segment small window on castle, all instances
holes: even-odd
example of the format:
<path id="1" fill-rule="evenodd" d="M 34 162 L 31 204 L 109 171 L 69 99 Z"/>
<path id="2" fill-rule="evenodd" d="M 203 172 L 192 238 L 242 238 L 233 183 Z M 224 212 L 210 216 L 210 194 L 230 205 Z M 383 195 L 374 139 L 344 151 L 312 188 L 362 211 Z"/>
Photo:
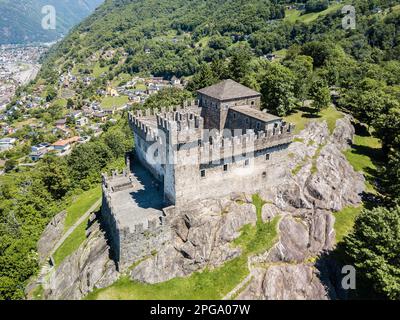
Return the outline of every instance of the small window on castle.
<path id="1" fill-rule="evenodd" d="M 206 176 L 206 171 L 205 170 L 201 170 L 200 172 L 201 178 L 205 178 Z"/>
<path id="2" fill-rule="evenodd" d="M 233 113 L 233 117 L 235 120 L 237 116 L 235 112 Z"/>
<path id="3" fill-rule="evenodd" d="M 267 161 L 270 160 L 270 154 L 266 154 L 266 159 Z"/>
<path id="4" fill-rule="evenodd" d="M 249 122 L 249 118 L 246 118 L 245 122 L 248 126 Z"/>
<path id="5" fill-rule="evenodd" d="M 251 101 L 251 105 L 254 105 L 255 103 L 255 101 Z"/>
<path id="6" fill-rule="evenodd" d="M 261 126 L 260 122 L 257 122 L 256 127 L 258 130 L 259 130 Z"/>
<path id="7" fill-rule="evenodd" d="M 246 159 L 244 163 L 244 165 L 245 167 L 249 166 L 250 162 L 249 159 Z"/>
<path id="8" fill-rule="evenodd" d="M 228 166 L 226 163 L 223 168 L 224 172 L 227 172 L 228 170 Z"/>
<path id="9" fill-rule="evenodd" d="M 155 159 L 157 156 L 158 158 L 159 152 L 158 148 L 157 150 L 155 150 L 154 155 Z"/>

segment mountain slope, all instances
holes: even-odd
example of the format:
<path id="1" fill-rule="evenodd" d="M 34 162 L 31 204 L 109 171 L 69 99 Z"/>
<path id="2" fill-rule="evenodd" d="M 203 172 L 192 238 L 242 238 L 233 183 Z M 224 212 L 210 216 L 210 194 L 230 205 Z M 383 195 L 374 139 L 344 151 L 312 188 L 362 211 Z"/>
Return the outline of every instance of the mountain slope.
<path id="1" fill-rule="evenodd" d="M 0 0 L 0 12 L 2 13 L 0 17 L 0 44 L 38 42 L 42 42 L 53 41 L 66 34 L 72 26 L 79 22 L 86 17 L 99 5 L 104 1 L 102 0 L 12 0 Z M 55 6 L 57 18 L 56 30 L 44 30 L 42 27 L 42 20 L 45 14 L 42 14 L 42 7 L 49 5 Z"/>

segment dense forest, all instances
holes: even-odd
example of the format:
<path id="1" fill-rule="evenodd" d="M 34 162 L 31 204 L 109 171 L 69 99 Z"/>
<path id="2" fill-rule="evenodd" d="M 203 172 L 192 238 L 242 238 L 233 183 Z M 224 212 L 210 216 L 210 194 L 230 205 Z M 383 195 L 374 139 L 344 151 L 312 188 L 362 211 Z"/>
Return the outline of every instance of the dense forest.
<path id="1" fill-rule="evenodd" d="M 367 289 L 358 293 L 360 297 L 375 297 L 400 300 L 400 73 L 400 2 L 388 0 L 359 0 L 347 1 L 356 7 L 356 28 L 345 30 L 342 26 L 343 15 L 337 3 L 317 0 L 295 2 L 305 4 L 304 15 L 324 13 L 311 20 L 291 19 L 286 7 L 295 1 L 243 0 L 224 1 L 173 0 L 115 0 L 106 2 L 94 14 L 72 31 L 68 37 L 54 47 L 45 59 L 38 81 L 45 82 L 50 86 L 56 86 L 58 75 L 77 65 L 86 65 L 94 54 L 113 49 L 118 53 L 110 60 L 100 58 L 100 63 L 106 74 L 80 93 L 80 99 L 88 99 L 107 82 L 123 74 L 151 74 L 169 78 L 174 75 L 188 78 L 187 91 L 162 92 L 148 100 L 143 107 L 150 108 L 163 104 L 180 102 L 201 87 L 212 84 L 220 79 L 231 78 L 260 91 L 263 96 L 263 107 L 270 112 L 284 116 L 303 106 L 305 100 L 313 100 L 309 112 L 316 115 L 330 104 L 330 92 L 333 88 L 340 94 L 336 104 L 339 109 L 354 116 L 357 129 L 381 139 L 382 152 L 374 185 L 380 192 L 367 195 L 365 208 L 355 222 L 354 231 L 344 240 L 341 256 L 344 263 L 354 264 L 359 271 L 358 275 Z M 101 171 L 109 169 L 111 160 L 119 161 L 130 147 L 131 139 L 125 121 L 111 128 L 100 139 L 77 149 L 65 160 L 47 159 L 34 169 L 10 173 L 10 182 L 0 185 L 0 284 L 0 297 L 6 299 L 23 298 L 23 287 L 27 279 L 36 272 L 35 244 L 45 225 L 70 195 L 99 181 Z M 272 63 L 261 57 L 266 54 L 277 51 L 284 52 L 283 58 Z"/>

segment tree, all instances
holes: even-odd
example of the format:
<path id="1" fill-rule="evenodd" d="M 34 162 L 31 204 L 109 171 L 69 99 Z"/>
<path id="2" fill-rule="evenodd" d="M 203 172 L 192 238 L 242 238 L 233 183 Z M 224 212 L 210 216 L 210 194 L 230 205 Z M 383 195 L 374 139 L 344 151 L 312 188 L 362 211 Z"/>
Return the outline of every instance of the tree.
<path id="1" fill-rule="evenodd" d="M 261 85 L 261 89 L 263 106 L 272 112 L 280 116 L 284 116 L 290 112 L 295 107 L 294 100 L 294 89 L 295 77 L 291 70 L 277 63 L 268 64 L 268 66 L 264 78 Z"/>
<path id="2" fill-rule="evenodd" d="M 57 93 L 55 89 L 51 86 L 48 86 L 46 90 L 46 101 L 49 102 L 53 100 L 57 95 Z"/>
<path id="3" fill-rule="evenodd" d="M 325 80 L 319 78 L 314 80 L 313 81 L 309 90 L 309 96 L 313 101 L 311 106 L 314 113 L 318 114 L 321 110 L 326 108 L 330 106 L 329 105 L 331 101 L 330 95 L 330 91 Z"/>
<path id="4" fill-rule="evenodd" d="M 70 97 L 67 101 L 67 103 L 66 107 L 69 109 L 75 108 L 74 107 L 74 102 Z"/>
<path id="5" fill-rule="evenodd" d="M 228 67 L 229 71 L 230 78 L 238 82 L 243 82 L 244 78 L 251 72 L 250 63 L 252 55 L 249 46 L 239 46 L 233 50 Z"/>
<path id="6" fill-rule="evenodd" d="M 314 66 L 315 68 L 324 66 L 326 62 L 330 57 L 332 53 L 332 49 L 333 45 L 330 44 L 325 42 L 315 41 L 314 42 L 310 42 L 305 44 L 302 48 L 301 50 L 301 54 L 304 55 L 311 56 L 313 59 Z"/>
<path id="7" fill-rule="evenodd" d="M 215 75 L 209 64 L 205 63 L 200 68 L 199 72 L 195 74 L 187 86 L 187 90 L 191 91 L 195 91 L 200 89 L 211 85 L 216 83 L 219 80 Z"/>
<path id="8" fill-rule="evenodd" d="M 397 102 L 393 101 L 398 107 L 394 107 L 389 109 L 388 113 L 382 113 L 377 117 L 373 123 L 375 130 L 375 135 L 382 140 L 382 149 L 385 155 L 389 155 L 390 151 L 400 148 L 400 107 Z"/>
<path id="9" fill-rule="evenodd" d="M 6 161 L 5 164 L 4 168 L 5 172 L 7 172 L 11 171 L 16 167 L 18 163 L 17 161 L 13 159 L 10 159 Z"/>
<path id="10" fill-rule="evenodd" d="M 69 171 L 65 161 L 66 160 L 53 157 L 46 157 L 43 161 L 41 165 L 41 172 L 43 183 L 54 199 L 60 199 L 65 196 L 69 189 L 71 185 L 71 181 L 69 177 Z"/>
<path id="11" fill-rule="evenodd" d="M 385 168 L 385 177 L 387 188 L 387 190 L 391 196 L 394 203 L 400 205 L 400 150 L 394 150 L 389 156 L 388 164 Z"/>
<path id="12" fill-rule="evenodd" d="M 351 259 L 358 271 L 358 276 L 364 277 L 371 282 L 374 290 L 379 294 L 389 299 L 400 300 L 400 207 L 389 209 L 379 207 L 371 210 L 363 210 L 361 214 L 356 220 L 353 232 L 346 238 L 344 247 L 347 254 Z"/>
<path id="13" fill-rule="evenodd" d="M 294 74 L 296 78 L 294 85 L 294 94 L 296 98 L 303 102 L 307 97 L 310 85 L 312 74 L 313 76 L 313 60 L 311 56 L 296 55 L 293 59 L 289 60 L 285 60 L 284 65 L 288 67 Z"/>

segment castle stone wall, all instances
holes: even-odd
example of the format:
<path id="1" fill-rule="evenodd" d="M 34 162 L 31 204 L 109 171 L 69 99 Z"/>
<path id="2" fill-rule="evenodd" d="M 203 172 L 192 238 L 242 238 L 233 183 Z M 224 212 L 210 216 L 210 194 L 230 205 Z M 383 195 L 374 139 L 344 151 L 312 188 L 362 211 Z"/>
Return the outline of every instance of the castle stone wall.
<path id="1" fill-rule="evenodd" d="M 177 165 L 175 170 L 176 204 L 178 206 L 183 205 L 188 202 L 199 200 L 206 198 L 216 198 L 227 196 L 233 192 L 242 192 L 255 193 L 264 188 L 273 186 L 281 183 L 286 174 L 285 170 L 288 159 L 288 144 L 284 144 L 255 152 L 254 154 L 244 155 L 238 156 L 234 158 L 222 159 L 217 163 L 206 163 L 199 165 Z M 204 169 L 204 177 L 201 176 Z"/>
<path id="2" fill-rule="evenodd" d="M 145 257 L 156 253 L 165 243 L 171 239 L 172 233 L 166 218 L 161 211 L 159 216 L 153 214 L 147 217 L 144 217 L 145 212 L 142 208 L 132 205 L 127 212 L 125 208 L 118 207 L 116 202 L 120 199 L 117 194 L 120 192 L 135 192 L 133 188 L 115 192 L 111 191 L 117 187 L 111 186 L 115 179 L 120 179 L 122 175 L 114 176 L 109 178 L 103 175 L 103 193 L 101 217 L 101 224 L 106 233 L 107 239 L 111 248 L 111 255 L 121 272 L 139 260 Z M 136 214 L 137 220 L 133 218 Z M 132 222 L 127 225 L 127 221 Z"/>

